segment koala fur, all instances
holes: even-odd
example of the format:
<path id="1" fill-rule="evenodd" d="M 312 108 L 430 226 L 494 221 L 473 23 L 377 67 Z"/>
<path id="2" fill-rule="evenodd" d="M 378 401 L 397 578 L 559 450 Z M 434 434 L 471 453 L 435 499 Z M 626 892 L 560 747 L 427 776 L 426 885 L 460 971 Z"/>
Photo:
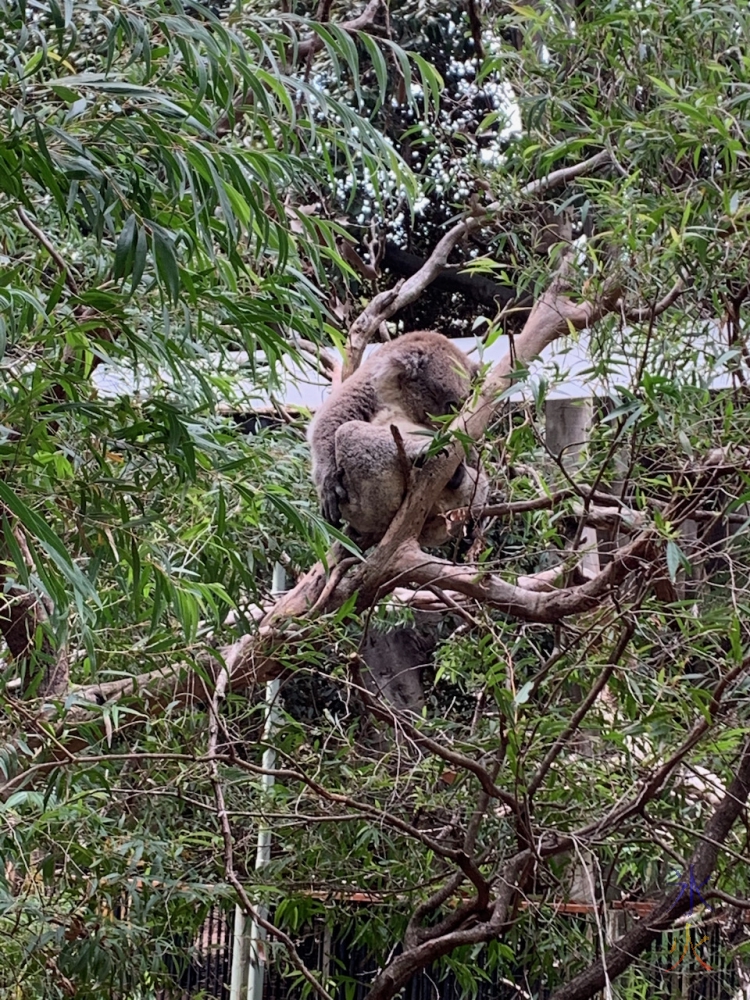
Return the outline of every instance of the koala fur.
<path id="1" fill-rule="evenodd" d="M 336 388 L 317 413 L 308 431 L 313 461 L 313 477 L 320 499 L 323 516 L 336 526 L 343 517 L 359 535 L 373 541 L 383 536 L 403 501 L 406 485 L 402 461 L 390 426 L 398 427 L 407 457 L 413 461 L 430 445 L 430 416 L 441 416 L 458 410 L 468 396 L 476 366 L 451 340 L 433 331 L 417 331 L 379 347 L 352 377 Z M 489 485 L 483 472 L 462 462 L 434 505 L 419 540 L 430 547 L 444 544 L 450 536 L 448 517 L 440 516 L 453 509 L 485 503 Z"/>

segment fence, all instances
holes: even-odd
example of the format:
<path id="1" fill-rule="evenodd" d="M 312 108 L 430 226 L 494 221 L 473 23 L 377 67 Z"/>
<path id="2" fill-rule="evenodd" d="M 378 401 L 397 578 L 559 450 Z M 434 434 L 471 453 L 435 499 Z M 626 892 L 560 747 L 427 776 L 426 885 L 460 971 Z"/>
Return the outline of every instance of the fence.
<path id="1" fill-rule="evenodd" d="M 735 1000 L 739 990 L 737 970 L 729 955 L 720 924 L 703 930 L 687 925 L 664 933 L 618 982 L 618 996 L 647 997 L 651 1000 Z M 229 1000 L 229 983 L 232 961 L 232 916 L 217 908 L 210 913 L 192 947 L 185 941 L 186 962 L 181 969 L 175 966 L 175 984 L 160 993 L 160 1000 L 187 1000 L 198 995 L 216 1000 Z M 308 933 L 298 936 L 295 942 L 302 959 L 311 970 L 347 976 L 335 996 L 335 1000 L 363 1000 L 377 969 L 377 964 L 365 947 L 356 944 L 346 935 L 333 933 L 318 925 Z M 529 982 L 521 968 L 513 975 L 487 973 L 487 980 L 479 984 L 473 1000 L 547 1000 L 553 991 L 540 983 Z M 427 969 L 417 974 L 402 992 L 403 1000 L 469 1000 L 450 970 Z M 302 990 L 291 983 L 271 960 L 266 969 L 263 1000 L 301 1000 Z M 569 918 L 586 921 L 586 917 L 576 916 Z"/>

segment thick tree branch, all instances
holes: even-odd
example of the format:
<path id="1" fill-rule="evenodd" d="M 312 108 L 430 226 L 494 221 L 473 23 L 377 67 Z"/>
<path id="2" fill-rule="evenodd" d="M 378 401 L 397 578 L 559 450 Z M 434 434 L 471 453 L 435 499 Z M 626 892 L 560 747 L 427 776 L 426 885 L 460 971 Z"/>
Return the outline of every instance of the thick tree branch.
<path id="1" fill-rule="evenodd" d="M 443 270 L 454 247 L 462 238 L 479 226 L 485 214 L 466 218 L 455 224 L 441 239 L 426 262 L 410 277 L 393 288 L 376 295 L 350 327 L 343 374 L 345 378 L 358 368 L 361 363 L 364 351 L 372 336 L 381 324 L 401 309 L 415 301 Z"/>
<path id="2" fill-rule="evenodd" d="M 385 10 L 384 0 L 370 0 L 362 13 L 349 20 L 341 22 L 337 25 L 339 29 L 353 34 L 359 31 L 365 31 L 371 34 L 380 34 L 377 23 L 380 16 Z M 319 35 L 313 34 L 310 38 L 306 39 L 297 46 L 295 57 L 296 65 L 303 65 L 310 57 L 323 49 L 324 44 Z"/>
<path id="3" fill-rule="evenodd" d="M 516 292 L 514 288 L 502 284 L 483 274 L 467 271 L 465 264 L 459 265 L 447 265 L 438 273 L 433 282 L 433 287 L 443 291 L 458 292 L 479 303 L 490 305 L 507 304 L 516 300 Z M 419 272 L 426 262 L 424 258 L 398 247 L 393 242 L 387 241 L 382 264 L 395 274 L 409 277 Z M 526 314 L 531 305 L 531 298 L 526 296 L 516 302 L 516 306 Z"/>
<path id="4" fill-rule="evenodd" d="M 558 622 L 567 616 L 584 612 L 596 607 L 625 577 L 653 557 L 656 541 L 653 535 L 646 533 L 618 551 L 604 570 L 589 581 L 578 586 L 552 591 L 539 591 L 523 588 L 507 582 L 492 574 L 484 574 L 481 569 L 456 565 L 447 560 L 428 555 L 415 545 L 401 547 L 397 562 L 397 582 L 406 582 L 425 587 L 437 585 L 460 593 L 522 620 L 549 623 Z"/>
<path id="5" fill-rule="evenodd" d="M 17 586 L 5 587 L 0 598 L 0 632 L 13 659 L 22 664 L 29 664 L 33 655 L 37 669 L 44 669 L 38 685 L 33 685 L 33 677 L 25 676 L 24 689 L 32 686 L 36 695 L 41 698 L 52 698 L 63 694 L 68 690 L 69 678 L 69 658 L 66 649 L 55 649 L 48 633 L 44 631 L 44 624 L 47 620 L 47 612 L 40 599 L 36 595 Z M 36 649 L 36 639 L 41 629 L 41 641 Z"/>

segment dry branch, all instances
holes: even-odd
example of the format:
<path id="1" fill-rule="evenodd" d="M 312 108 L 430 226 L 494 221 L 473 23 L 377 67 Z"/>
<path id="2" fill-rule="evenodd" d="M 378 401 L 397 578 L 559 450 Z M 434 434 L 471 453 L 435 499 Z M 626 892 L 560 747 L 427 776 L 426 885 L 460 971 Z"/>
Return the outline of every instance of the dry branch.
<path id="1" fill-rule="evenodd" d="M 502 873 L 499 890 L 494 901 L 489 908 L 489 917 L 471 926 L 460 928 L 436 937 L 432 936 L 394 958 L 376 978 L 364 1000 L 390 1000 L 407 983 L 414 973 L 461 946 L 480 943 L 498 937 L 503 927 L 509 919 L 512 904 L 516 895 L 518 884 L 531 858 L 531 852 L 522 852 L 509 861 Z"/>
<path id="2" fill-rule="evenodd" d="M 531 296 L 525 296 L 518 300 L 515 288 L 502 284 L 483 274 L 466 270 L 466 264 L 446 265 L 433 281 L 433 287 L 442 291 L 457 292 L 476 302 L 493 306 L 514 304 L 514 315 L 526 315 L 532 303 Z M 409 277 L 417 273 L 425 263 L 425 258 L 401 248 L 392 242 L 386 242 L 382 263 L 392 274 Z"/>
<path id="3" fill-rule="evenodd" d="M 445 273 L 448 257 L 458 243 L 502 210 L 502 203 L 496 202 L 456 223 L 441 239 L 428 259 L 409 278 L 375 297 L 350 327 L 344 372 L 345 378 L 359 367 L 365 348 L 380 324 L 417 299 L 428 286 Z M 519 193 L 523 197 L 538 194 L 585 174 L 610 161 L 610 152 L 601 151 L 588 159 L 568 167 L 562 168 L 524 186 Z M 575 328 L 582 329 L 585 323 Z"/>

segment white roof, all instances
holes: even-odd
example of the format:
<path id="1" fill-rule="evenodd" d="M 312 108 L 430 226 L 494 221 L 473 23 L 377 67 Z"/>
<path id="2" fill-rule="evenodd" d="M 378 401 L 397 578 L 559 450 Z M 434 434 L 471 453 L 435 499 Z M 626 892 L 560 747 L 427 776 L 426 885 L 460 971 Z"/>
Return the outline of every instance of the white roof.
<path id="1" fill-rule="evenodd" d="M 562 337 L 544 350 L 542 357 L 531 364 L 527 376 L 509 396 L 513 399 L 520 399 L 533 393 L 534 383 L 547 382 L 547 398 L 557 399 L 607 396 L 618 387 L 631 387 L 640 363 L 635 351 L 629 356 L 625 347 L 614 353 L 604 370 L 594 370 L 589 351 L 589 333 L 585 332 L 576 338 Z M 316 371 L 314 364 L 297 364 L 287 357 L 276 374 L 278 386 L 274 391 L 261 390 L 241 372 L 247 367 L 247 355 L 239 352 L 222 358 L 216 356 L 214 370 L 219 370 L 232 386 L 232 395 L 225 403 L 230 409 L 246 412 L 268 408 L 274 400 L 290 408 L 316 410 L 327 394 L 331 385 Z M 674 347 L 674 340 L 670 339 L 670 358 L 653 350 L 653 361 L 646 366 L 647 372 L 717 389 L 731 386 L 731 375 L 727 366 L 737 355 L 722 345 L 718 325 L 714 324 Z M 135 370 L 112 364 L 102 364 L 93 372 L 94 383 L 102 396 L 150 395 L 156 380 L 141 375 Z M 486 348 L 475 338 L 461 338 L 453 341 L 463 350 L 484 363 L 495 363 L 507 354 L 509 347 L 508 337 L 500 336 Z M 175 385 L 174 373 L 166 371 L 159 374 L 162 385 Z M 265 365 L 265 359 L 260 354 L 256 361 L 260 369 Z M 206 371 L 214 362 L 213 358 L 205 363 Z M 367 355 L 379 345 L 367 348 Z"/>

